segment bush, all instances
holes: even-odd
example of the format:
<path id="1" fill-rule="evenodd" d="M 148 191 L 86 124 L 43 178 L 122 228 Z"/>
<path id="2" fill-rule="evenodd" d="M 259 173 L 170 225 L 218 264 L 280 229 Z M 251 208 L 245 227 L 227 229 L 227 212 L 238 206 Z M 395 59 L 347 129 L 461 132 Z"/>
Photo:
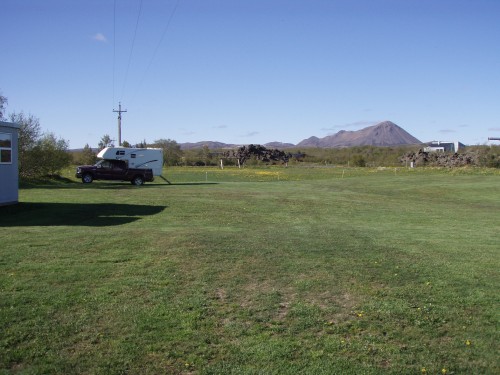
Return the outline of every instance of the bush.
<path id="1" fill-rule="evenodd" d="M 53 133 L 47 133 L 39 139 L 31 149 L 23 151 L 22 165 L 20 163 L 20 176 L 24 178 L 35 178 L 50 175 L 58 174 L 64 168 L 70 165 L 71 161 L 71 155 L 67 152 L 68 148 L 67 140 L 57 139 Z"/>
<path id="2" fill-rule="evenodd" d="M 81 153 L 76 154 L 75 160 L 76 164 L 81 165 L 92 165 L 96 163 L 97 159 L 97 158 L 96 154 L 88 144 L 86 144 L 83 149 Z"/>

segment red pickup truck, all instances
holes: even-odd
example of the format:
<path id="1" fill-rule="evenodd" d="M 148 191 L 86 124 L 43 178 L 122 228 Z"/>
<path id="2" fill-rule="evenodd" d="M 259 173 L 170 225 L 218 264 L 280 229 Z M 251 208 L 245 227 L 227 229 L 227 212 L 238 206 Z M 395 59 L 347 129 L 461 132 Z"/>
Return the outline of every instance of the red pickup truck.
<path id="1" fill-rule="evenodd" d="M 76 172 L 76 177 L 81 178 L 83 183 L 90 183 L 94 180 L 108 180 L 129 181 L 133 184 L 139 186 L 144 184 L 144 182 L 150 182 L 154 180 L 153 172 L 152 169 L 145 169 L 129 168 L 125 160 L 102 160 L 93 165 L 78 166 Z"/>

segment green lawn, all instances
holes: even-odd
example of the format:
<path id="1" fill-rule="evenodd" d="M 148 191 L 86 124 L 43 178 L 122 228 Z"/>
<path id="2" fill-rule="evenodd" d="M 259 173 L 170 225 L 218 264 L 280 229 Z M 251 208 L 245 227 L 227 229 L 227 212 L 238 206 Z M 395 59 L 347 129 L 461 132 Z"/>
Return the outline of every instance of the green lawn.
<path id="1" fill-rule="evenodd" d="M 139 188 L 126 183 L 95 182 L 89 185 L 62 181 L 22 187 L 19 205 L 0 208 L 0 373 L 43 374 L 395 374 L 500 374 L 499 350 L 500 286 L 500 172 L 489 170 L 437 170 L 310 168 L 237 168 L 219 170 L 212 168 L 172 168 L 165 173 L 172 185 L 160 181 Z"/>

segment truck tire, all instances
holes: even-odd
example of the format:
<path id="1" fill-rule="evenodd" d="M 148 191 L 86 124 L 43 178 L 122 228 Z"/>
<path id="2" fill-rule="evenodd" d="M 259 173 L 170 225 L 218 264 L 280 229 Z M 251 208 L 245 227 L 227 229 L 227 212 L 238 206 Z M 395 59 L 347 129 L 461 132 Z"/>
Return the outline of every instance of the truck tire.
<path id="1" fill-rule="evenodd" d="M 93 176 L 89 173 L 87 173 L 82 176 L 82 182 L 85 183 L 92 183 L 93 179 Z"/>
<path id="2" fill-rule="evenodd" d="M 135 176 L 132 180 L 131 182 L 133 185 L 140 186 L 144 184 L 144 180 L 142 176 Z"/>

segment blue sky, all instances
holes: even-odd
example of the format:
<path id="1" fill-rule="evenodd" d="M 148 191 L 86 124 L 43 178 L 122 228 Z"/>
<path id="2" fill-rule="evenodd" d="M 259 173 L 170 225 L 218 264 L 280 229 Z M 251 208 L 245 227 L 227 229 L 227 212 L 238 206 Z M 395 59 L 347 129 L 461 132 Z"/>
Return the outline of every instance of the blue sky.
<path id="1" fill-rule="evenodd" d="M 2 36 L 0 67 L 0 92 L 8 98 L 7 113 L 23 111 L 39 118 L 43 129 L 70 141 L 70 148 L 81 148 L 87 143 L 94 148 L 105 133 L 117 140 L 117 114 L 113 112 L 121 101 L 123 110 L 122 139 L 134 143 L 169 138 L 180 142 L 217 141 L 242 144 L 277 141 L 295 143 L 311 136 L 323 137 L 344 130 L 358 130 L 384 120 L 393 121 L 421 141 L 458 140 L 466 144 L 487 144 L 488 136 L 500 136 L 500 0 L 110 0 L 2 0 L 0 4 L 0 32 Z"/>

